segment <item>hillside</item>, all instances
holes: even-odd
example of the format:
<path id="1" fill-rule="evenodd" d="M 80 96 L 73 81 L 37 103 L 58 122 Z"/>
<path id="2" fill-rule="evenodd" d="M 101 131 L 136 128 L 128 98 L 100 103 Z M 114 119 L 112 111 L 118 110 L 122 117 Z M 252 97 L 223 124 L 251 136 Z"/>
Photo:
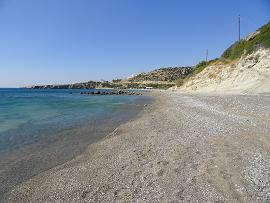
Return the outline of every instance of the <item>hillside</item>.
<path id="1" fill-rule="evenodd" d="M 161 88 L 165 89 L 173 86 L 176 84 L 176 80 L 184 78 L 192 73 L 192 67 L 169 67 L 167 68 L 161 68 L 151 71 L 147 73 L 141 73 L 132 77 L 125 79 L 115 81 L 115 84 L 121 84 L 123 87 L 128 88 L 144 88 L 148 87 L 157 88 Z"/>
<path id="2" fill-rule="evenodd" d="M 127 79 L 116 79 L 111 82 L 107 81 L 92 81 L 79 83 L 69 84 L 42 85 L 35 85 L 28 87 L 35 89 L 81 89 L 104 88 L 118 88 L 122 89 L 131 88 L 144 88 L 148 87 L 157 88 L 161 88 L 165 89 L 171 87 L 175 85 L 175 80 L 185 77 L 193 72 L 191 67 L 176 67 L 172 68 L 170 67 L 168 68 L 162 68 L 146 73 L 142 73 Z"/>
<path id="3" fill-rule="evenodd" d="M 193 71 L 192 76 L 185 80 L 183 85 L 177 88 L 183 91 L 201 91 L 205 92 L 218 91 L 241 92 L 269 92 L 270 90 L 270 22 L 240 41 L 235 43 L 226 50 L 225 51 L 220 58 L 207 62 L 202 62 L 197 65 Z"/>
<path id="4" fill-rule="evenodd" d="M 168 68 L 163 68 L 157 69 L 153 71 L 146 73 L 142 73 L 137 75 L 133 77 L 128 79 L 128 81 L 133 82 L 152 81 L 160 81 L 173 82 L 179 78 L 183 78 L 189 74 L 191 73 L 192 69 L 191 67 L 173 67 L 175 68 L 170 67 Z"/>
<path id="5" fill-rule="evenodd" d="M 98 81 L 91 81 L 87 82 L 78 83 L 70 84 L 64 84 L 40 85 L 34 85 L 26 88 L 39 89 L 85 89 L 102 88 L 113 88 L 115 87 L 114 84 L 108 81 L 102 81 L 104 82 Z"/>

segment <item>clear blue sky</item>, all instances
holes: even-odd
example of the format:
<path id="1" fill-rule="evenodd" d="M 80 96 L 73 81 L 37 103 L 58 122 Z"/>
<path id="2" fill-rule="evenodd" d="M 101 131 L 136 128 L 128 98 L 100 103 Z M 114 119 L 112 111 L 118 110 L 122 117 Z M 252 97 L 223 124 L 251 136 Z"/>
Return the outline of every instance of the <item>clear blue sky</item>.
<path id="1" fill-rule="evenodd" d="M 161 0 L 0 0 L 0 87 L 13 87 L 34 84 L 61 83 L 79 82 L 104 79 L 109 80 L 126 76 L 144 71 L 148 71 L 158 67 L 194 65 L 205 58 L 205 51 L 208 47 L 210 58 L 218 57 L 227 47 L 237 39 L 237 17 L 240 12 L 242 19 L 242 35 L 246 35 L 266 23 L 270 18 L 270 5 L 269 0 Z"/>

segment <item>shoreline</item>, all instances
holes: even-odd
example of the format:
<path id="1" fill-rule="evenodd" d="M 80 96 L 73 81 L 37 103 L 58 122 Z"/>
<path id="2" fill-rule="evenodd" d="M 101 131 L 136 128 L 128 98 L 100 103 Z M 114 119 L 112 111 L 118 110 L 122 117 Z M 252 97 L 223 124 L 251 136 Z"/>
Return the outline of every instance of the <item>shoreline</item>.
<path id="1" fill-rule="evenodd" d="M 213 202 L 217 201 L 234 202 L 242 201 L 247 202 L 266 201 L 270 199 L 269 193 L 270 185 L 267 181 L 270 174 L 268 170 L 270 163 L 270 142 L 269 138 L 270 126 L 268 122 L 270 113 L 269 105 L 270 95 L 213 95 L 191 94 L 160 91 L 152 91 L 151 95 L 155 97 L 155 101 L 151 105 L 147 106 L 133 119 L 121 125 L 107 138 L 91 145 L 84 153 L 67 163 L 42 173 L 17 187 L 9 195 L 9 202 L 42 202 L 46 201 L 55 202 L 104 202 L 121 201 L 125 202 L 142 201 L 158 202 L 185 201 Z"/>
<path id="2" fill-rule="evenodd" d="M 110 111 L 110 116 L 105 114 L 95 118 L 95 119 L 67 129 L 50 136 L 51 137 L 39 141 L 39 142 L 15 151 L 2 153 L 1 165 L 5 166 L 0 170 L 0 200 L 5 197 L 8 192 L 13 188 L 40 174 L 60 165 L 62 165 L 72 160 L 81 154 L 87 149 L 89 145 L 102 140 L 117 127 L 122 124 L 127 122 L 134 117 L 147 105 L 152 102 L 152 98 L 151 98 L 146 95 L 139 97 L 130 104 L 125 104 Z"/>

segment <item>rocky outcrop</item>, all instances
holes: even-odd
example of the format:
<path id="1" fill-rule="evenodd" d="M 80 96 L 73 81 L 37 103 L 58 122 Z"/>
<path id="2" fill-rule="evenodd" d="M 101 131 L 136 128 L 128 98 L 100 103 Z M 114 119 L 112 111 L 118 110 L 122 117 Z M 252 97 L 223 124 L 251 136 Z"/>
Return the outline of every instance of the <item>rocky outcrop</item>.
<path id="1" fill-rule="evenodd" d="M 120 90 L 118 91 L 90 91 L 82 92 L 79 94 L 90 95 L 142 95 L 142 93 L 140 92 L 128 91 Z"/>

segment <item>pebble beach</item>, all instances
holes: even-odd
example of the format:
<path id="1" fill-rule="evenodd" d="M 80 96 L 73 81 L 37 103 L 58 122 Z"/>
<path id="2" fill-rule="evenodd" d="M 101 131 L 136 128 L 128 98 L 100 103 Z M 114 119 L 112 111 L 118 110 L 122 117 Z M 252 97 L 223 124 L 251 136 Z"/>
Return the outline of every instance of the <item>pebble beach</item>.
<path id="1" fill-rule="evenodd" d="M 155 101 L 151 104 L 145 105 L 143 110 L 133 119 L 119 126 L 102 140 L 89 146 L 83 153 L 72 160 L 42 173 L 19 185 L 11 191 L 6 198 L 5 202 L 159 202 L 266 202 L 270 200 L 270 170 L 270 94 L 191 94 L 166 91 L 153 91 L 151 94 Z"/>

